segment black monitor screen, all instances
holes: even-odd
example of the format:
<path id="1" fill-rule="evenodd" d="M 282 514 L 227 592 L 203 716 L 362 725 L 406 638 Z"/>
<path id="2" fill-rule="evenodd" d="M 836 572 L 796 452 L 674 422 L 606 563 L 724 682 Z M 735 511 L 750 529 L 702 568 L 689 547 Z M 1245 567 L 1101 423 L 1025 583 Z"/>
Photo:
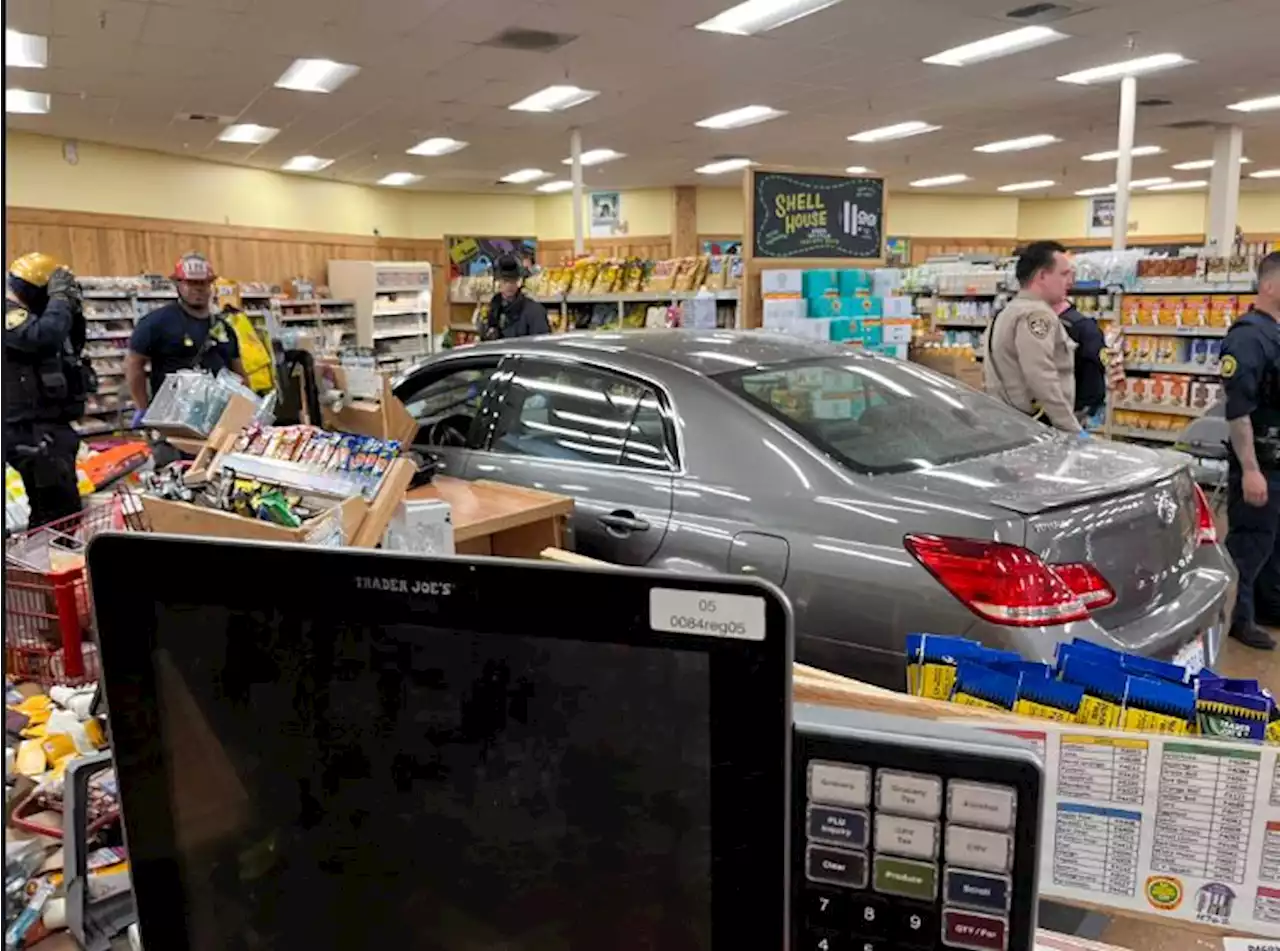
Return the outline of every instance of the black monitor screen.
<path id="1" fill-rule="evenodd" d="M 132 613 L 131 636 L 146 628 L 150 650 L 128 652 L 147 668 L 128 678 L 104 630 L 107 687 L 131 851 L 184 907 L 185 946 L 195 949 L 394 949 L 433 951 L 709 951 L 733 931 L 716 913 L 749 899 L 774 870 L 733 870 L 736 860 L 765 859 L 785 823 L 781 791 L 765 790 L 771 771 L 745 759 L 749 743 L 712 717 L 730 715 L 731 681 L 749 691 L 751 666 L 730 660 L 734 645 L 710 640 L 692 651 L 622 628 L 594 638 L 546 632 L 471 609 L 461 625 L 438 603 L 429 611 L 384 610 L 402 600 L 387 596 L 338 599 L 306 612 L 291 598 L 188 598 L 171 591 Z M 144 940 L 150 942 L 143 868 L 135 868 Z M 120 749 L 136 733 L 144 750 Z M 771 751 L 782 779 L 784 748 Z"/>

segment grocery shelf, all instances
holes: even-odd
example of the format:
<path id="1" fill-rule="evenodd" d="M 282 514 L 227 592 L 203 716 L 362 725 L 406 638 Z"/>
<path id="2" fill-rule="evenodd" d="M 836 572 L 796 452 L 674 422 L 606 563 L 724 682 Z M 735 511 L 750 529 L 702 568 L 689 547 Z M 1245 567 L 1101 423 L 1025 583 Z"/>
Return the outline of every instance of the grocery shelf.
<path id="1" fill-rule="evenodd" d="M 1123 290 L 1124 294 L 1164 294 L 1179 293 L 1184 294 L 1253 293 L 1256 287 L 1253 281 L 1246 281 L 1219 283 L 1205 283 L 1192 279 L 1166 279 L 1158 283 L 1151 280 L 1139 281 L 1136 287 Z"/>
<path id="2" fill-rule="evenodd" d="M 934 291 L 933 296 L 945 298 L 970 298 L 974 297 L 991 298 L 997 297 L 1006 292 L 996 291 Z"/>
<path id="3" fill-rule="evenodd" d="M 1175 405 L 1128 402 L 1117 404 L 1114 408 L 1115 410 L 1159 413 L 1197 418 L 1203 416 L 1204 410 L 1184 405 Z"/>
<path id="4" fill-rule="evenodd" d="M 984 328 L 988 326 L 991 318 L 946 318 L 940 319 L 935 317 L 933 321 L 935 325 L 942 326 Z"/>
<path id="5" fill-rule="evenodd" d="M 1157 372 L 1206 376 L 1220 376 L 1220 371 L 1216 368 L 1211 368 L 1201 363 L 1171 363 L 1167 364 L 1147 363 L 1125 363 L 1125 371 Z"/>
<path id="6" fill-rule="evenodd" d="M 430 284 L 423 284 L 417 285 L 394 287 L 377 287 L 374 291 L 375 295 L 382 294 L 419 293 L 432 290 Z"/>
<path id="7" fill-rule="evenodd" d="M 378 340 L 400 338 L 418 337 L 426 335 L 426 330 L 422 328 L 407 328 L 403 329 L 393 329 L 374 331 L 372 340 Z"/>
<path id="8" fill-rule="evenodd" d="M 415 307 L 395 310 L 374 310 L 372 315 L 375 320 L 382 317 L 429 315 L 429 308 L 423 307 Z"/>
<path id="9" fill-rule="evenodd" d="M 84 290 L 81 297 L 86 300 L 127 300 L 134 296 L 131 292 L 123 291 L 104 291 Z"/>
<path id="10" fill-rule="evenodd" d="M 1171 443 L 1177 443 L 1181 441 L 1181 432 L 1112 426 L 1110 432 L 1110 436 Z M 1090 432 L 1100 435 L 1108 435 L 1102 428 L 1090 429 Z"/>
<path id="11" fill-rule="evenodd" d="M 132 335 L 132 331 L 113 331 L 91 335 L 86 338 L 86 342 L 90 342 L 98 340 L 113 339 L 129 339 Z"/>
<path id="12" fill-rule="evenodd" d="M 137 318 L 132 312 L 127 314 L 114 313 L 98 313 L 84 312 L 85 319 L 91 321 L 110 321 L 114 320 L 125 321 L 132 321 Z"/>
<path id="13" fill-rule="evenodd" d="M 355 307 L 355 301 L 347 299 L 324 298 L 313 301 L 321 306 L 334 306 Z"/>
<path id="14" fill-rule="evenodd" d="M 133 296 L 139 299 L 162 299 L 175 300 L 178 296 L 176 292 L 172 291 L 167 292 L 157 291 L 142 291 L 134 294 Z"/>
<path id="15" fill-rule="evenodd" d="M 1208 337 L 1225 337 L 1229 329 L 1224 327 L 1177 327 L 1149 325 L 1121 325 L 1120 329 L 1127 335 L 1144 336 Z"/>

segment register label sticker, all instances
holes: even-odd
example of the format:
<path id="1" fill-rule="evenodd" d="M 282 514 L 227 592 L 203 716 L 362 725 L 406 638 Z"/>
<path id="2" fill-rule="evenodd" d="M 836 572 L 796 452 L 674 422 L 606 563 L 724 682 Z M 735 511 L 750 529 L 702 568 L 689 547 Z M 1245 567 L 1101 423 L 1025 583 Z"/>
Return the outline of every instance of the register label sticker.
<path id="1" fill-rule="evenodd" d="M 765 636 L 765 600 L 759 597 L 703 591 L 661 588 L 650 589 L 650 625 L 654 631 L 756 641 L 763 641 Z"/>

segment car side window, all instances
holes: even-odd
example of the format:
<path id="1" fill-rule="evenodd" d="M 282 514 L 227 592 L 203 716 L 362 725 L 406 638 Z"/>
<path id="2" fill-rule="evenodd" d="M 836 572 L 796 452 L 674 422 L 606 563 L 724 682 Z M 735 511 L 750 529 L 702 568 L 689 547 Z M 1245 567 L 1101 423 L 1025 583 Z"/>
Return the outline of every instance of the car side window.
<path id="1" fill-rule="evenodd" d="M 665 421 L 657 394 L 643 383 L 597 368 L 524 360 L 513 374 L 505 392 L 490 446 L 492 451 L 548 459 L 594 462 L 663 471 L 671 468 L 671 458 L 667 445 Z"/>
<path id="2" fill-rule="evenodd" d="M 415 444 L 421 446 L 465 446 L 479 412 L 487 386 L 497 370 L 497 362 L 490 365 L 469 364 L 431 378 L 420 390 L 404 398 L 405 407 L 418 423 L 419 429 Z"/>

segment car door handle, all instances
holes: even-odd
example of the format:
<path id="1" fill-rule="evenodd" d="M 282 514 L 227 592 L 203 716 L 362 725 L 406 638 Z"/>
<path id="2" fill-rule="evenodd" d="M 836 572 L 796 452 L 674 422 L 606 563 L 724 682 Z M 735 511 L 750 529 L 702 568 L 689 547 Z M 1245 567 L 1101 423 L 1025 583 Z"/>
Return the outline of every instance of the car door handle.
<path id="1" fill-rule="evenodd" d="M 636 516 L 630 511 L 616 511 L 599 517 L 599 522 L 611 531 L 622 534 L 647 531 L 650 526 L 649 522 Z"/>

